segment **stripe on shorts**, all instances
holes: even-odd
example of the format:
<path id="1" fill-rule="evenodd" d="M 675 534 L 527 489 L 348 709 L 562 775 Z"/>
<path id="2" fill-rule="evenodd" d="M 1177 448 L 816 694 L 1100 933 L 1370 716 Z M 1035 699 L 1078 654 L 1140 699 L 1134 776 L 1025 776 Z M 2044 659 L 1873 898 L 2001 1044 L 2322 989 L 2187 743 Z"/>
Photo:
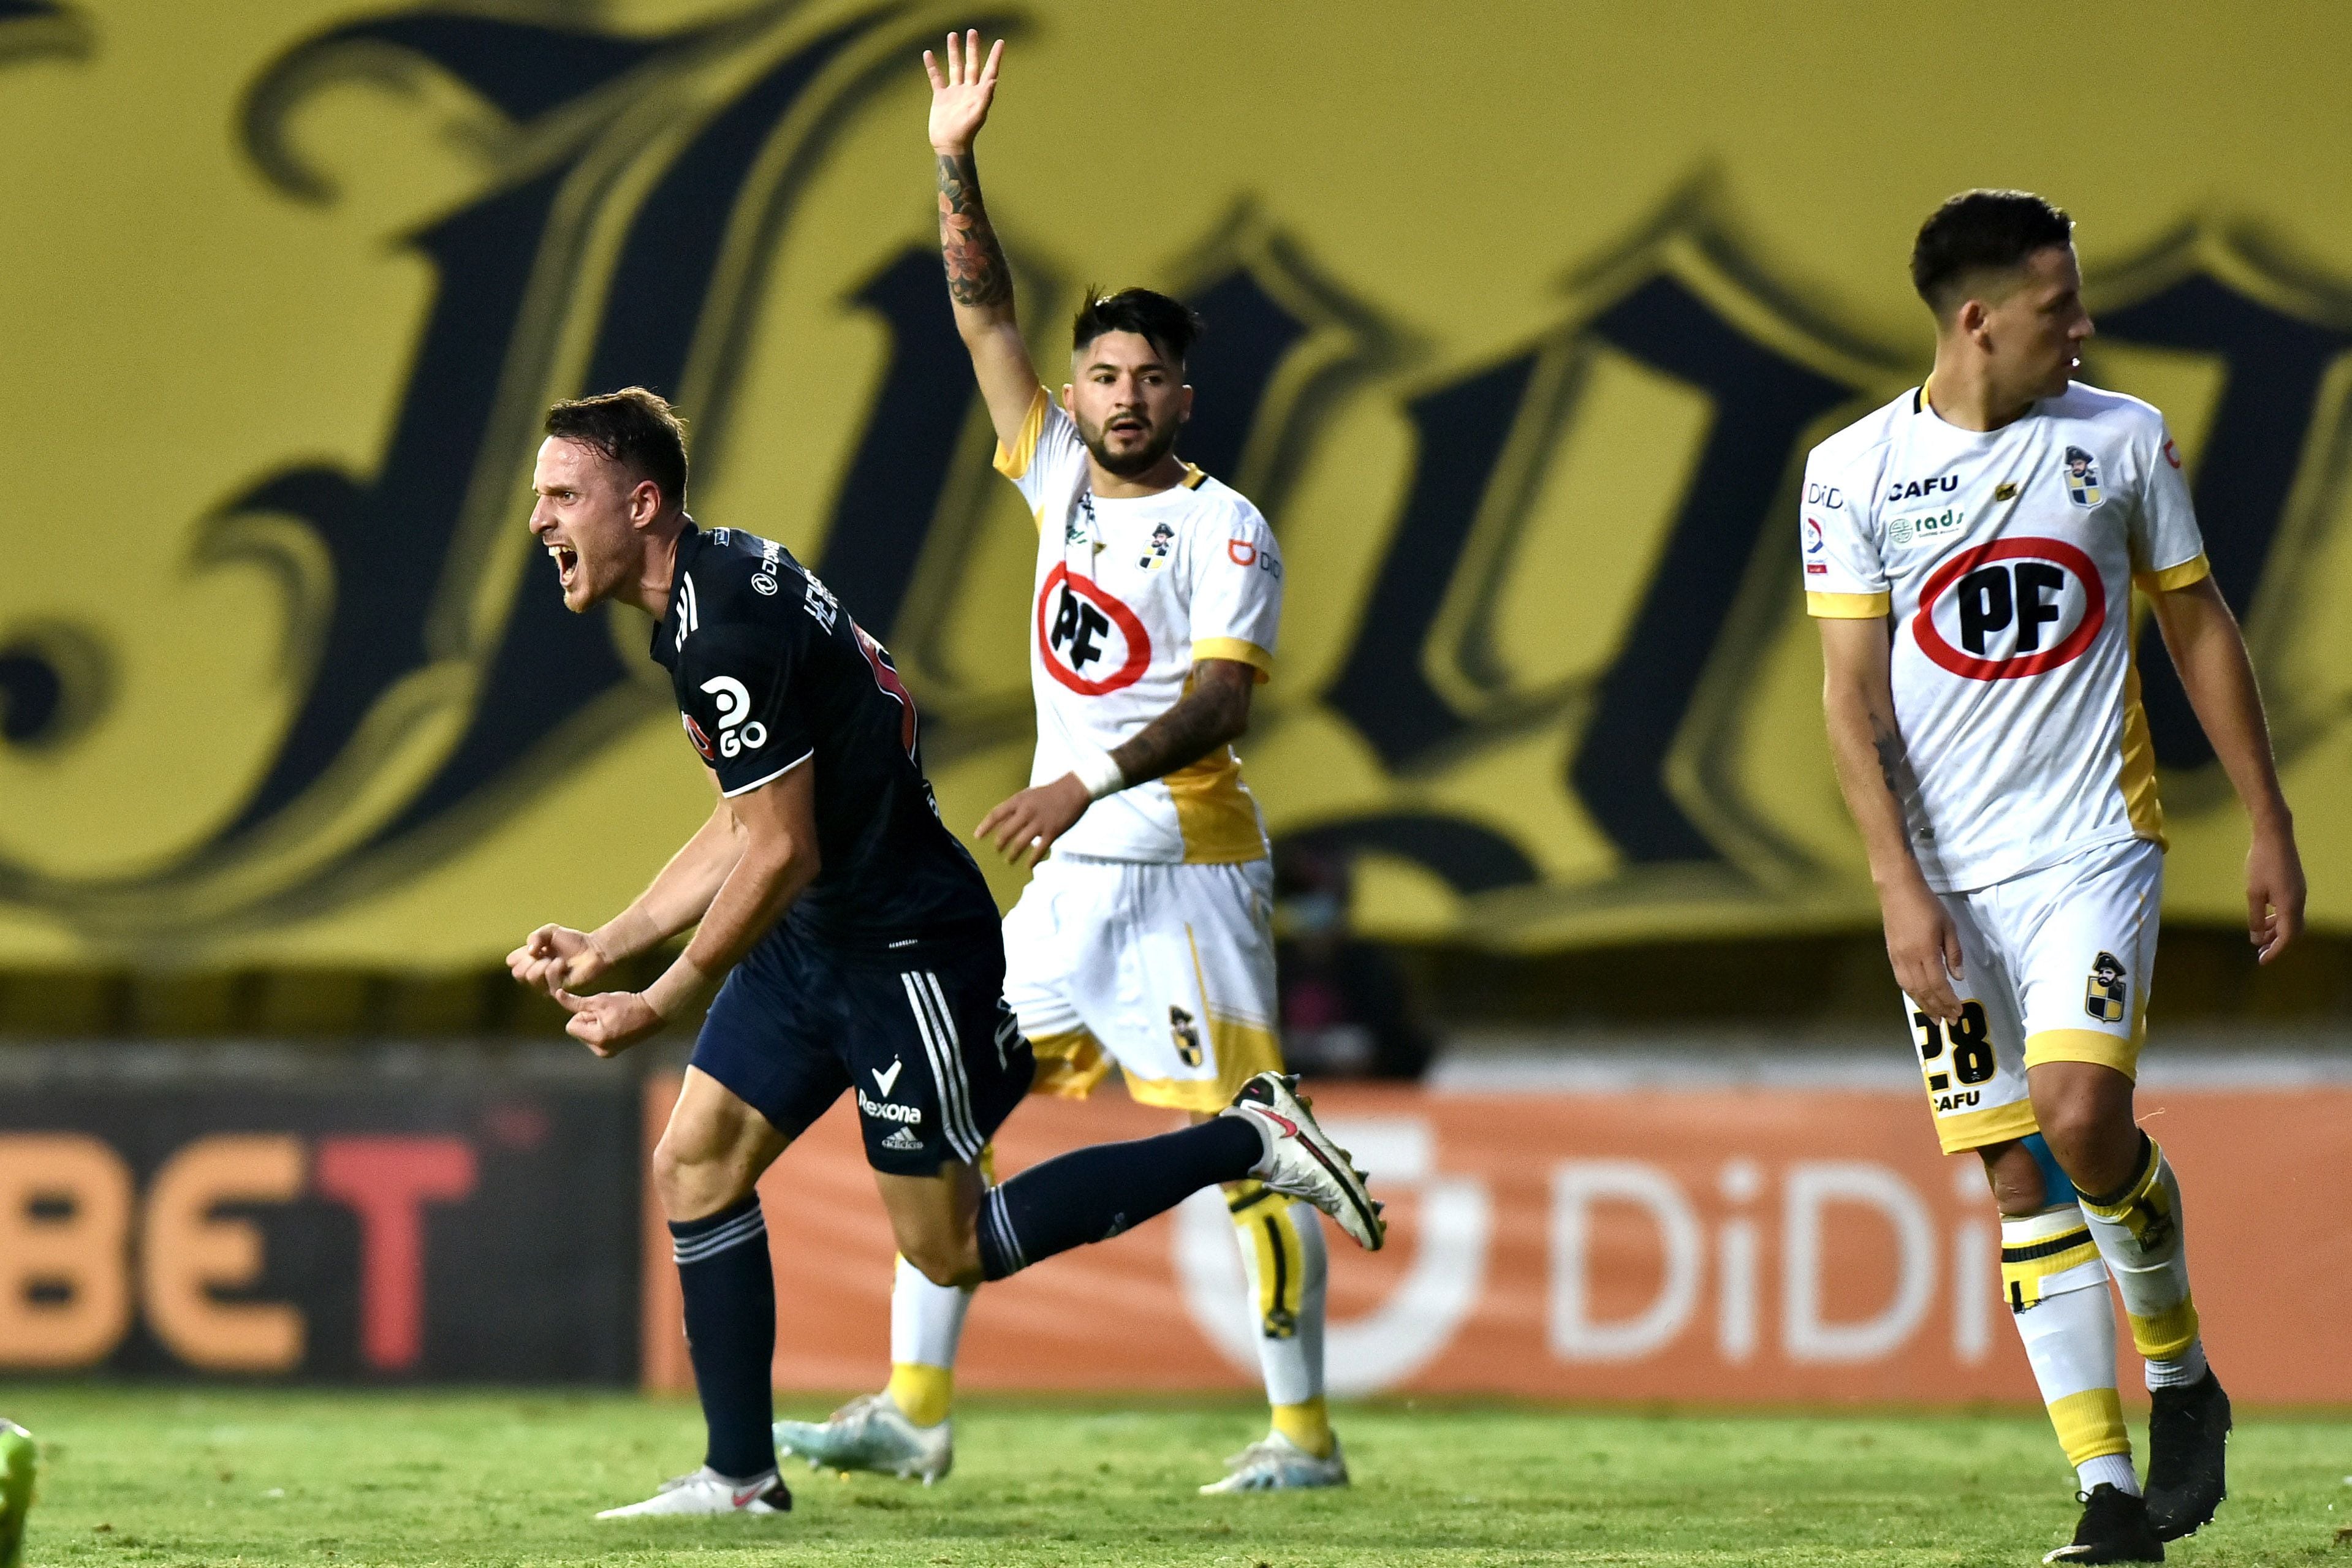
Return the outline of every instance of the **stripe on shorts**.
<path id="1" fill-rule="evenodd" d="M 935 1081 L 943 1132 L 951 1150 L 965 1163 L 977 1163 L 982 1144 L 973 1122 L 957 1039 L 951 1019 L 933 1011 L 933 997 L 938 988 L 935 977 L 909 971 L 901 976 Z"/>

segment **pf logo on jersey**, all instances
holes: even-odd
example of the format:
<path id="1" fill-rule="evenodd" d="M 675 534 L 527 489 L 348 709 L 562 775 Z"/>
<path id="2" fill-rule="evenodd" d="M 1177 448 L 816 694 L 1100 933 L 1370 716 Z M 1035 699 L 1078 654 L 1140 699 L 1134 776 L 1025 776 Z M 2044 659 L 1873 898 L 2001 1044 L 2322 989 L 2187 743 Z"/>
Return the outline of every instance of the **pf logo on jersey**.
<path id="1" fill-rule="evenodd" d="M 1107 695 L 1134 684 L 1150 664 L 1151 650 L 1149 632 L 1133 610 L 1090 578 L 1070 574 L 1065 565 L 1055 566 L 1040 591 L 1036 604 L 1036 636 L 1039 654 L 1051 676 L 1067 688 L 1088 696 Z"/>
<path id="2" fill-rule="evenodd" d="M 2076 507 L 2086 509 L 2095 508 L 2103 503 L 2103 497 L 2096 463 L 2092 454 L 2080 447 L 2069 445 L 2064 452 L 2064 485 L 2070 502 Z"/>
<path id="3" fill-rule="evenodd" d="M 2062 540 L 2040 538 L 2003 538 L 1959 554 L 1940 567 L 1923 587 L 1912 625 L 1916 644 L 1937 665 L 1965 678 L 1989 681 L 2032 676 L 2060 667 L 2084 653 L 2106 621 L 2106 592 L 2095 563 L 2078 548 Z"/>

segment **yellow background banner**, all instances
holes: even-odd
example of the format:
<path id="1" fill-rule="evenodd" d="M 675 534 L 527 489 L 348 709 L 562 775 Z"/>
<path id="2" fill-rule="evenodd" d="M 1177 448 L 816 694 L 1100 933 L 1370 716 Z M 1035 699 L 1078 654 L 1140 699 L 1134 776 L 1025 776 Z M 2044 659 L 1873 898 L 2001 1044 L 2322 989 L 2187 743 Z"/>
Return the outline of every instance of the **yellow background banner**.
<path id="1" fill-rule="evenodd" d="M 523 526 L 539 414 L 550 399 L 637 381 L 672 395 L 693 422 L 696 517 L 782 539 L 893 650 L 924 711 L 926 758 L 950 823 L 964 830 L 1026 777 L 1030 519 L 999 479 L 939 277 L 919 50 L 956 22 L 1007 27 L 1014 40 L 981 162 L 1040 365 L 1063 362 L 1067 317 L 1089 280 L 1180 290 L 1208 317 L 1188 455 L 1258 500 L 1283 537 L 1289 588 L 1279 667 L 1242 751 L 1274 832 L 1360 851 L 1359 921 L 1374 934 L 1536 950 L 1598 941 L 1867 926 L 1874 907 L 1820 735 L 1818 658 L 1795 557 L 1797 493 L 1809 444 L 1919 379 L 1930 336 L 1905 274 L 1910 235 L 1937 200 L 1972 183 L 2037 188 L 2074 213 L 2099 336 L 2085 373 L 2164 407 L 2190 470 L 2218 579 L 2248 624 L 2325 925 L 2352 918 L 2352 621 L 2327 607 L 2352 580 L 2346 481 L 2352 282 L 2351 127 L 2313 87 L 2352 64 L 2352 13 L 2319 5 L 2258 27 L 2203 7 L 1980 8 L 1966 20 L 1906 8 L 1484 6 L 1435 28 L 1426 10 L 1035 1 L 978 16 L 929 4 L 167 6 L 0 0 L 0 447 L 7 470 L 0 601 L 0 964 L 480 966 L 544 919 L 593 924 L 629 898 L 709 809 L 636 612 L 569 619 Z M 2141 644 L 2173 845 L 2168 908 L 2200 921 L 2242 918 L 2243 822 L 2152 642 Z"/>

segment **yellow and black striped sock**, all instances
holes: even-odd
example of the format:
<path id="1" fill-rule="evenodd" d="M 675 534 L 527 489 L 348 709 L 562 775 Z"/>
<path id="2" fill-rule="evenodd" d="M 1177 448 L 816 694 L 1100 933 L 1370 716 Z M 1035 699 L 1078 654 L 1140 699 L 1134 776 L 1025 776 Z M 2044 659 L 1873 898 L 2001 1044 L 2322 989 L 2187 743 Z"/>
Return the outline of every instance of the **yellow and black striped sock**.
<path id="1" fill-rule="evenodd" d="M 2116 1382 L 2116 1324 L 2105 1284 L 2108 1275 L 2086 1223 L 2074 1205 L 2063 1205 L 2028 1217 L 2004 1217 L 2001 1227 L 2001 1285 L 2053 1428 L 2084 1491 L 2106 1483 L 2133 1495 L 2139 1493 Z"/>
<path id="2" fill-rule="evenodd" d="M 1310 1207 L 1302 1217 L 1297 1205 L 1253 1180 L 1230 1185 L 1226 1192 L 1249 1283 L 1254 1314 L 1259 1327 L 1259 1355 L 1272 1411 L 1272 1429 L 1318 1458 L 1329 1456 L 1334 1444 L 1324 1396 L 1322 1357 L 1324 1291 L 1327 1262 L 1319 1223 Z"/>
<path id="3" fill-rule="evenodd" d="M 2140 1154 L 2132 1179 L 2119 1191 L 2105 1194 L 2078 1193 L 2080 1208 L 2121 1295 L 2136 1348 L 2147 1364 L 2149 1387 L 2197 1382 L 2207 1370 L 2186 1262 L 2181 1197 L 2178 1181 L 2161 1148 L 2142 1134 Z"/>

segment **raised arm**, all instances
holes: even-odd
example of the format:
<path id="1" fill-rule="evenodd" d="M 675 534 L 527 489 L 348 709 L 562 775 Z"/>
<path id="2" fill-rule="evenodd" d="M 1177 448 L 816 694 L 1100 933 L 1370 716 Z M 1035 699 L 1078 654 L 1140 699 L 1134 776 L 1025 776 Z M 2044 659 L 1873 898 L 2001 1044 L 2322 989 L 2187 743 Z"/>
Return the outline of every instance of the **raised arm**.
<path id="1" fill-rule="evenodd" d="M 1909 843 L 1900 800 L 1901 782 L 1909 766 L 1893 705 L 1888 623 L 1885 617 L 1818 619 L 1825 671 L 1824 704 L 1830 749 L 1843 795 L 1864 841 L 1873 880 L 1881 903 L 1890 962 L 1902 989 L 1933 1017 L 1947 1022 L 1958 1020 L 1961 1006 L 1948 977 L 1962 973 L 1962 954 L 1951 918 L 1925 880 Z"/>
<path id="2" fill-rule="evenodd" d="M 992 104 L 1005 41 L 997 39 L 982 62 L 978 30 L 947 35 L 945 73 L 930 50 L 922 56 L 933 93 L 929 126 L 937 168 L 941 246 L 954 316 L 999 439 L 1008 450 L 1013 448 L 1041 383 L 1017 326 L 1010 269 L 983 205 L 974 157 L 974 141 Z"/>
<path id="3" fill-rule="evenodd" d="M 2266 964 L 2282 952 L 2303 928 L 2306 889 L 2289 810 L 2279 784 L 2260 694 L 2238 624 L 2215 582 L 2208 576 L 2180 588 L 2154 593 L 2153 608 L 2167 646 L 2198 719 L 2250 817 L 2252 831 L 2247 875 L 2249 936 Z"/>

